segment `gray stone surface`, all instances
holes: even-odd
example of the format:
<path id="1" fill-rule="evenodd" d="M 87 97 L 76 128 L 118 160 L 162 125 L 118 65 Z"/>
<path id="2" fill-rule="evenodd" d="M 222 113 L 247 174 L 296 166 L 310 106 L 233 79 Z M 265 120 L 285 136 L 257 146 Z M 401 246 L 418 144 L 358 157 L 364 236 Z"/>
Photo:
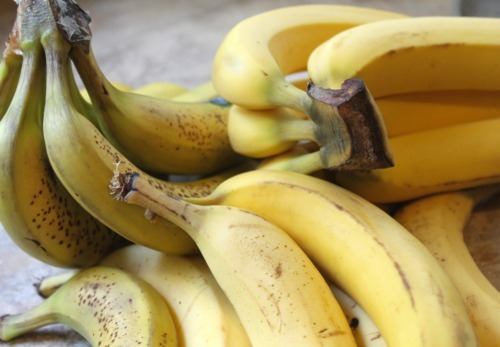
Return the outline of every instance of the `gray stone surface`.
<path id="1" fill-rule="evenodd" d="M 210 79 L 211 59 L 226 32 L 241 19 L 269 9 L 296 4 L 321 2 L 357 5 L 401 12 L 410 15 L 460 15 L 465 9 L 468 15 L 499 15 L 499 0 L 481 1 L 474 5 L 461 6 L 460 0 L 420 0 L 380 0 L 298 1 L 287 0 L 267 1 L 192 0 L 188 1 L 137 0 L 81 0 L 77 2 L 93 17 L 92 27 L 94 51 L 103 70 L 110 79 L 129 84 L 134 87 L 157 80 L 168 80 L 191 87 Z M 35 279 L 61 271 L 37 261 L 20 251 L 9 239 L 0 225 L 0 315 L 18 312 L 33 306 L 41 300 L 36 294 L 33 285 Z M 53 326 L 25 336 L 11 343 L 0 343 L 6 346 L 89 346 L 79 335 L 62 326 Z M 13 21 L 16 7 L 12 0 L 0 0 L 0 43 L 5 40 Z"/>

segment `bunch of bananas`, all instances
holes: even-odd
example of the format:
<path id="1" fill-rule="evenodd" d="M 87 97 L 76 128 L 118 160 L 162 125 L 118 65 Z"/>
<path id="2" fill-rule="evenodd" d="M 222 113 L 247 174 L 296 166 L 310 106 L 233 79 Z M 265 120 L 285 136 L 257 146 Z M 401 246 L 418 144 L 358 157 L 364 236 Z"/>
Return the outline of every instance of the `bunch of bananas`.
<path id="1" fill-rule="evenodd" d="M 67 324 L 95 346 L 441 346 L 499 346 L 500 295 L 473 260 L 461 235 L 474 208 L 500 191 L 499 117 L 500 113 L 500 20 L 483 18 L 415 17 L 367 8 L 332 5 L 291 6 L 267 12 L 243 20 L 228 33 L 214 58 L 212 80 L 191 90 L 170 82 L 155 82 L 136 89 L 107 80 L 93 55 L 88 14 L 71 0 L 19 0 L 17 17 L 0 64 L 0 221 L 15 243 L 34 258 L 68 270 L 37 282 L 38 293 L 46 299 L 34 308 L 0 317 L 0 340 L 8 341 L 40 327 L 56 323 Z M 77 89 L 75 70 L 86 87 Z"/>

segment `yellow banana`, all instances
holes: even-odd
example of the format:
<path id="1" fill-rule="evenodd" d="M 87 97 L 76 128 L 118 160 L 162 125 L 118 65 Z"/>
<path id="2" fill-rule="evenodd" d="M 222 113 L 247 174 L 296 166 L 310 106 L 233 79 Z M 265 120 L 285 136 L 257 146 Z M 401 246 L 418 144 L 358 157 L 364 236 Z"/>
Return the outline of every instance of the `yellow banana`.
<path id="1" fill-rule="evenodd" d="M 308 113 L 310 101 L 306 93 L 286 80 L 286 76 L 292 73 L 306 70 L 308 56 L 320 43 L 349 28 L 370 22 L 405 17 L 401 14 L 367 8 L 324 4 L 322 5 L 306 5 L 290 6 L 261 13 L 241 21 L 228 33 L 219 47 L 214 59 L 212 77 L 215 88 L 220 95 L 231 103 L 250 109 L 263 109 L 284 106 Z"/>
<path id="2" fill-rule="evenodd" d="M 133 91 L 132 87 L 123 83 L 115 81 L 111 82 L 110 82 L 114 87 L 120 90 L 125 91 Z M 83 88 L 80 91 L 82 97 L 87 103 L 91 103 L 91 99 L 87 89 Z M 143 93 L 147 95 L 147 93 L 152 91 L 149 90 L 150 86 L 144 86 L 140 88 L 138 88 L 139 92 L 139 94 Z M 145 88 L 146 93 L 144 93 L 141 89 L 141 88 Z"/>
<path id="3" fill-rule="evenodd" d="M 477 346 L 475 334 L 460 294 L 439 263 L 420 242 L 390 216 L 364 199 L 342 188 L 324 180 L 288 171 L 255 170 L 229 178 L 208 196 L 200 199 L 186 199 L 190 203 L 211 206 L 221 205 L 243 208 L 258 214 L 287 232 L 306 253 L 327 278 L 349 294 L 372 318 L 389 346 Z"/>
<path id="4" fill-rule="evenodd" d="M 134 90 L 130 90 L 134 92 L 134 93 L 153 97 L 163 99 L 172 99 L 182 94 L 187 93 L 188 89 L 178 84 L 170 82 L 163 81 L 159 81 L 146 84 Z"/>
<path id="5" fill-rule="evenodd" d="M 43 61 L 43 52 L 39 41 L 28 37 L 22 41 L 23 61 L 18 85 L 9 108 L 0 123 L 0 160 L 2 164 L 0 171 L 0 221 L 8 235 L 22 250 L 36 259 L 54 266 L 65 267 L 80 267 L 93 265 L 109 252 L 126 244 L 125 240 L 94 218 L 77 203 L 54 174 L 46 152 L 41 123 L 45 99 L 45 67 Z"/>
<path id="6" fill-rule="evenodd" d="M 375 22 L 347 30 L 319 45 L 310 55 L 307 69 L 311 79 L 315 84 L 325 88 L 337 89 L 346 79 L 359 78 L 364 80 L 373 96 L 377 98 L 385 96 L 411 92 L 446 90 L 500 90 L 500 70 L 496 57 L 500 56 L 500 39 L 499 33 L 500 19 L 496 18 L 461 17 L 437 17 L 417 17 Z"/>
<path id="7" fill-rule="evenodd" d="M 211 80 L 201 84 L 191 89 L 187 90 L 183 93 L 181 93 L 173 97 L 172 100 L 178 102 L 203 102 L 210 101 L 219 97 L 219 95 L 215 89 Z"/>
<path id="8" fill-rule="evenodd" d="M 500 118 L 491 119 L 449 126 L 401 136 L 390 139 L 390 146 L 393 152 L 395 166 L 382 170 L 339 172 L 335 175 L 335 180 L 341 185 L 373 202 L 378 203 L 404 201 L 430 194 L 467 188 L 500 182 L 500 168 L 498 164 L 500 160 L 500 138 L 498 134 L 500 130 Z"/>
<path id="9" fill-rule="evenodd" d="M 199 256 L 180 256 L 161 253 L 140 245 L 130 245 L 114 252 L 105 257 L 98 265 L 120 269 L 138 276 L 154 287 L 166 300 L 177 330 L 179 345 L 186 347 L 196 347 L 204 345 L 217 346 L 251 346 L 248 337 L 232 306 L 211 273 L 203 258 Z M 50 296 L 62 285 L 76 275 L 79 271 L 66 271 L 58 274 L 43 278 L 37 285 L 38 293 L 44 297 Z"/>
<path id="10" fill-rule="evenodd" d="M 0 121 L 8 108 L 15 92 L 19 77 L 21 72 L 22 56 L 20 53 L 19 40 L 20 40 L 17 20 L 5 44 L 5 47 L 0 62 Z"/>
<path id="11" fill-rule="evenodd" d="M 178 346 L 178 340 L 173 320 L 168 307 L 164 299 L 155 289 L 142 279 L 118 269 L 106 267 L 93 267 L 81 271 L 58 289 L 47 299 L 40 304 L 22 313 L 11 315 L 5 315 L 0 318 L 0 340 L 9 341 L 17 337 L 41 327 L 59 323 L 65 324 L 79 333 L 94 346 L 147 346 L 151 347 L 162 346 Z"/>
<path id="12" fill-rule="evenodd" d="M 198 256 L 183 256 L 169 255 L 155 251 L 139 245 L 132 245 L 114 252 L 101 261 L 98 265 L 118 268 L 134 274 L 151 284 L 166 300 L 177 328 L 180 345 L 187 347 L 197 347 L 205 345 L 215 346 L 238 347 L 251 346 L 248 337 L 233 307 L 214 278 L 202 257 Z"/>
<path id="13" fill-rule="evenodd" d="M 498 346 L 500 342 L 500 292 L 488 281 L 474 261 L 464 241 L 463 231 L 469 220 L 475 206 L 500 190 L 499 186 L 493 187 L 488 186 L 469 190 L 465 190 L 433 195 L 410 202 L 405 205 L 395 214 L 394 218 L 405 227 L 423 243 L 440 263 L 456 286 L 461 294 L 466 305 L 480 345 L 486 347 Z"/>
<path id="14" fill-rule="evenodd" d="M 72 51 L 72 59 L 92 99 L 101 131 L 112 144 L 143 170 L 158 174 L 183 174 L 204 175 L 217 172 L 241 161 L 242 157 L 232 150 L 227 134 L 227 122 L 228 106 L 209 102 L 180 102 L 127 92 L 120 91 L 111 84 L 101 72 L 91 51 L 87 54 L 81 49 L 74 47 Z"/>
<path id="15" fill-rule="evenodd" d="M 67 54 L 69 46 L 55 31 L 43 38 L 42 42 L 44 46 L 47 64 L 47 94 L 44 115 L 43 128 L 47 151 L 54 172 L 75 199 L 91 214 L 111 229 L 135 243 L 141 244 L 168 253 L 184 254 L 198 251 L 196 245 L 186 233 L 171 223 L 161 220 L 156 223 L 151 223 L 145 220 L 142 209 L 113 201 L 106 190 L 115 167 L 115 163 L 120 162 L 120 168 L 127 171 L 139 171 L 136 167 L 114 148 L 106 140 L 87 118 L 83 117 L 74 107 L 66 65 L 68 61 Z M 171 182 L 148 176 L 152 183 L 166 192 L 178 196 L 206 195 L 217 185 L 226 178 L 242 170 L 247 170 L 250 164 L 244 163 L 242 165 L 213 176 L 191 182 Z"/>
<path id="16" fill-rule="evenodd" d="M 453 125 L 500 117 L 500 91 L 478 90 L 461 90 L 447 91 L 437 91 L 421 92 L 398 94 L 377 98 L 376 102 L 382 114 L 389 138 L 428 130 Z"/>
<path id="17" fill-rule="evenodd" d="M 181 227 L 194 239 L 215 278 L 233 305 L 253 346 L 355 346 L 355 342 L 345 316 L 323 277 L 310 260 L 290 237 L 282 230 L 258 215 L 245 210 L 223 206 L 202 206 L 190 204 L 162 193 L 141 176 L 136 174 L 116 174 L 111 182 L 117 199 L 143 207 L 162 217 L 167 218 Z"/>
<path id="18" fill-rule="evenodd" d="M 249 157 L 258 158 L 263 158 L 275 155 L 283 152 L 294 146 L 298 141 L 302 140 L 317 141 L 315 135 L 315 124 L 310 120 L 299 117 L 291 110 L 283 107 L 274 109 L 264 110 L 251 110 L 233 104 L 229 112 L 228 121 L 228 134 L 231 145 L 236 152 Z"/>

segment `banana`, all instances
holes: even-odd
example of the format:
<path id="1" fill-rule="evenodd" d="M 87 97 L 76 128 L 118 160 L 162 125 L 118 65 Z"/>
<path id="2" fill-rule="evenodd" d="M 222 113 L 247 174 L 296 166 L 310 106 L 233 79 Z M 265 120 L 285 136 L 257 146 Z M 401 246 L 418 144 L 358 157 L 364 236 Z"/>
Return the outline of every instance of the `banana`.
<path id="1" fill-rule="evenodd" d="M 233 307 L 214 278 L 202 257 L 198 256 L 183 256 L 169 255 L 155 251 L 139 245 L 132 245 L 112 253 L 100 262 L 99 265 L 117 268 L 133 273 L 149 283 L 166 299 L 176 325 L 180 345 L 188 347 L 208 346 L 251 346 L 248 337 Z"/>
<path id="2" fill-rule="evenodd" d="M 133 88 L 130 86 L 121 82 L 113 81 L 114 82 L 110 82 L 114 87 L 120 90 L 125 91 L 133 91 Z M 139 94 L 146 94 L 151 92 L 154 93 L 158 93 L 153 86 L 146 85 L 137 89 L 136 92 Z M 91 99 L 87 89 L 83 88 L 80 91 L 80 92 L 83 98 L 87 103 L 91 103 Z M 154 91 L 150 90 L 153 89 Z"/>
<path id="3" fill-rule="evenodd" d="M 307 69 L 311 79 L 315 84 L 325 88 L 337 89 L 346 79 L 359 78 L 364 80 L 374 98 L 412 92 L 422 92 L 444 90 L 500 90 L 500 70 L 496 57 L 500 55 L 500 38 L 498 34 L 500 23 L 499 18 L 460 17 L 437 17 L 417 17 L 375 22 L 349 29 L 331 38 L 317 47 L 310 55 L 307 65 Z"/>
<path id="4" fill-rule="evenodd" d="M 7 110 L 14 95 L 21 71 L 22 59 L 22 55 L 20 54 L 19 39 L 20 41 L 18 22 L 16 21 L 5 43 L 5 47 L 0 62 L 0 122 Z"/>
<path id="5" fill-rule="evenodd" d="M 204 102 L 213 100 L 218 98 L 220 96 L 215 89 L 211 80 L 201 84 L 191 89 L 172 97 L 172 100 L 178 102 Z"/>
<path id="6" fill-rule="evenodd" d="M 182 174 L 205 175 L 217 172 L 241 161 L 243 157 L 232 151 L 227 134 L 227 122 L 228 106 L 210 102 L 178 102 L 120 91 L 109 82 L 98 67 L 91 49 L 88 54 L 78 47 L 73 47 L 71 55 L 74 63 L 92 99 L 101 130 L 108 140 L 142 170 L 158 174 Z"/>
<path id="7" fill-rule="evenodd" d="M 428 130 L 453 125 L 500 117 L 500 91 L 484 90 L 448 90 L 444 91 L 435 91 L 398 94 L 377 98 L 376 102 L 382 114 L 389 138 Z"/>
<path id="8" fill-rule="evenodd" d="M 38 260 L 54 266 L 63 267 L 81 267 L 93 265 L 109 252 L 126 244 L 125 240 L 98 221 L 80 206 L 73 198 L 54 174 L 46 152 L 41 126 L 45 97 L 45 69 L 43 52 L 39 41 L 21 34 L 23 59 L 20 78 L 12 102 L 0 124 L 0 160 L 2 164 L 0 171 L 0 221 L 10 238 L 25 252 Z"/>
<path id="9" fill-rule="evenodd" d="M 334 284 L 330 283 L 330 287 L 339 303 L 349 322 L 358 347 L 386 347 L 387 345 L 379 330 L 373 321 L 368 315 L 364 309 L 359 305 L 347 294 L 344 291 Z"/>
<path id="10" fill-rule="evenodd" d="M 73 103 L 70 82 L 66 66 L 69 60 L 67 53 L 70 45 L 60 37 L 56 30 L 42 37 L 47 63 L 47 93 L 44 113 L 43 130 L 48 156 L 55 173 L 74 198 L 91 214 L 112 230 L 135 243 L 168 253 L 183 254 L 197 252 L 196 246 L 190 237 L 182 230 L 164 220 L 160 220 L 156 223 L 151 223 L 145 220 L 142 209 L 113 201 L 107 191 L 109 180 L 115 169 L 115 163 L 120 162 L 120 168 L 124 170 L 137 171 L 139 170 L 112 146 L 92 123 L 75 109 Z M 171 182 L 148 176 L 152 182 L 166 192 L 179 196 L 205 195 L 226 178 L 248 168 L 251 163 L 245 163 L 216 175 L 190 182 Z"/>
<path id="11" fill-rule="evenodd" d="M 132 90 L 134 93 L 148 96 L 163 99 L 172 99 L 182 94 L 187 93 L 188 89 L 176 83 L 163 81 L 159 81 L 146 84 L 134 90 Z"/>
<path id="12" fill-rule="evenodd" d="M 349 28 L 370 22 L 405 17 L 401 14 L 367 8 L 324 4 L 326 5 L 306 5 L 290 6 L 261 13 L 243 20 L 230 30 L 219 47 L 214 58 L 212 73 L 212 80 L 215 88 L 220 95 L 231 103 L 250 109 L 265 109 L 283 106 L 298 110 L 307 114 L 310 106 L 310 100 L 305 92 L 286 80 L 286 76 L 292 73 L 306 70 L 308 56 L 320 43 Z"/>
<path id="13" fill-rule="evenodd" d="M 165 194 L 153 186 L 139 174 L 115 174 L 111 186 L 116 198 L 147 209 L 162 217 L 167 218 L 181 227 L 194 239 L 212 273 L 234 307 L 247 333 L 252 346 L 355 346 L 355 342 L 346 319 L 325 280 L 310 260 L 290 237 L 282 230 L 258 215 L 245 210 L 223 206 L 203 206 L 193 205 Z"/>
<path id="14" fill-rule="evenodd" d="M 500 191 L 500 186 L 492 187 L 488 186 L 469 190 L 464 190 L 440 194 L 422 198 L 408 203 L 395 213 L 394 218 L 405 227 L 423 243 L 440 263 L 456 286 L 461 294 L 466 305 L 480 345 L 486 347 L 498 346 L 500 339 L 500 327 L 498 323 L 500 315 L 500 292 L 488 281 L 474 261 L 464 241 L 463 231 L 469 220 L 474 207 L 487 198 Z"/>
<path id="15" fill-rule="evenodd" d="M 498 164 L 500 157 L 500 138 L 497 134 L 500 130 L 500 118 L 491 119 L 449 126 L 401 136 L 389 139 L 394 158 L 395 166 L 382 170 L 339 172 L 334 176 L 337 183 L 373 202 L 380 203 L 405 201 L 430 194 L 469 188 L 500 182 L 500 168 Z"/>
<path id="16" fill-rule="evenodd" d="M 355 194 L 324 180 L 288 171 L 254 170 L 230 178 L 216 188 L 209 196 L 198 199 L 185 199 L 190 203 L 206 206 L 222 205 L 243 208 L 260 215 L 287 232 L 306 253 L 328 280 L 336 284 L 358 303 L 371 317 L 389 346 L 476 346 L 477 342 L 473 328 L 460 294 L 437 260 L 432 255 L 427 248 L 391 217 L 373 204 Z"/>
<path id="17" fill-rule="evenodd" d="M 146 281 L 162 295 L 168 305 L 177 330 L 179 345 L 187 347 L 196 347 L 204 345 L 217 346 L 251 346 L 248 337 L 241 323 L 232 306 L 211 273 L 203 258 L 199 256 L 180 256 L 161 253 L 140 245 L 131 245 L 111 253 L 99 262 L 98 266 L 117 268 L 133 274 Z M 44 297 L 50 296 L 62 285 L 76 275 L 79 271 L 66 271 L 61 273 L 43 278 L 36 286 L 39 294 Z"/>
<path id="18" fill-rule="evenodd" d="M 40 304 L 22 313 L 3 316 L 0 320 L 0 340 L 8 341 L 41 327 L 58 323 L 65 324 L 79 333 L 94 346 L 117 346 L 178 346 L 178 340 L 173 320 L 165 300 L 153 287 L 143 280 L 122 270 L 105 267 L 93 267 L 81 271 Z"/>
<path id="19" fill-rule="evenodd" d="M 315 125 L 311 120 L 297 117 L 297 115 L 289 109 L 284 107 L 266 110 L 251 110 L 233 104 L 229 112 L 227 131 L 231 145 L 235 151 L 248 157 L 259 158 L 264 158 L 279 154 L 291 148 L 300 140 L 311 141 L 317 141 L 315 135 Z"/>

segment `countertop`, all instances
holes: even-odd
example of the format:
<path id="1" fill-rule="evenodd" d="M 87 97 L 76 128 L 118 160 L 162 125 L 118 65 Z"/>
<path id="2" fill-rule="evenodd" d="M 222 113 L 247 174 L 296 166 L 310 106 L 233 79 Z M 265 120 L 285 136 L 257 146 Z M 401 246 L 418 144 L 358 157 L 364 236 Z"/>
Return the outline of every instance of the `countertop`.
<path id="1" fill-rule="evenodd" d="M 469 15 L 500 16 L 500 2 L 493 0 L 471 1 L 462 3 L 458 0 L 424 1 L 404 0 L 293 1 L 289 0 L 265 1 L 193 0 L 189 1 L 135 0 L 81 0 L 76 2 L 92 16 L 93 48 L 100 66 L 109 79 L 137 87 L 150 82 L 163 80 L 175 82 L 188 87 L 193 87 L 210 79 L 211 59 L 224 35 L 238 22 L 247 17 L 273 8 L 304 3 L 333 3 L 366 6 L 414 15 Z M 0 225 L 0 315 L 19 312 L 41 302 L 32 285 L 37 279 L 62 270 L 41 263 L 25 254 L 14 245 Z M 498 248 L 500 237 L 500 198 L 474 213 L 466 234 L 471 250 L 484 273 L 500 288 L 500 275 L 497 270 L 500 263 Z M 87 342 L 76 333 L 61 325 L 44 328 L 9 343 L 0 343 L 6 346 L 88 346 Z M 0 0 L 0 42 L 4 42 L 14 20 L 16 5 L 12 0 Z"/>

